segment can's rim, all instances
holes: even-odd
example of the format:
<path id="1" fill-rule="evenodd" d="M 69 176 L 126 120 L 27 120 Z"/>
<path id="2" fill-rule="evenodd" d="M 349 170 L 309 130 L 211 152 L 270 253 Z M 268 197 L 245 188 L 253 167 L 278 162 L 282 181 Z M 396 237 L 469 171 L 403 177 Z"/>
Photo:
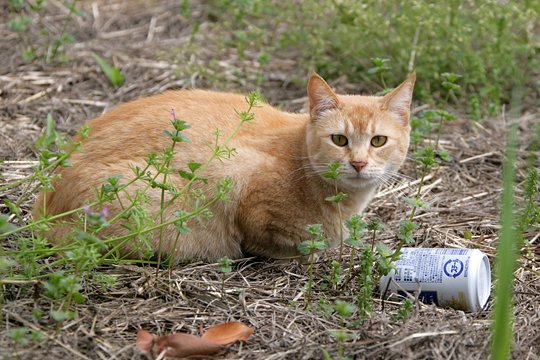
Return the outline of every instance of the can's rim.
<path id="1" fill-rule="evenodd" d="M 478 268 L 477 281 L 477 287 L 476 285 L 477 293 L 477 299 L 480 309 L 484 308 L 489 298 L 491 291 L 491 270 L 489 261 L 486 255 L 482 254 L 482 258 Z"/>

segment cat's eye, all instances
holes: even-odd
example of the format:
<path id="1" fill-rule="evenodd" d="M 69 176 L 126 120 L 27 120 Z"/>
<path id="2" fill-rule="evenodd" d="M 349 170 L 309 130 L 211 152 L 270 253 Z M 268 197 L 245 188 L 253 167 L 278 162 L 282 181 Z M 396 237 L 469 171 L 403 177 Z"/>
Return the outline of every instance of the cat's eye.
<path id="1" fill-rule="evenodd" d="M 386 136 L 376 135 L 378 136 L 374 136 L 371 140 L 371 145 L 375 147 L 380 147 L 384 145 L 387 141 L 387 137 Z"/>
<path id="2" fill-rule="evenodd" d="M 337 134 L 335 134 L 331 136 L 331 137 L 334 144 L 341 147 L 345 146 L 348 144 L 348 140 L 346 136 Z"/>

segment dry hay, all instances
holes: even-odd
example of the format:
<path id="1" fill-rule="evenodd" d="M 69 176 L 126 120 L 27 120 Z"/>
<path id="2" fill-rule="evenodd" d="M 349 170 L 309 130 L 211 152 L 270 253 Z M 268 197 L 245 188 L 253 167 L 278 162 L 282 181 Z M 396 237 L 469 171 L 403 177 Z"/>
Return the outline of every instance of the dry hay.
<path id="1" fill-rule="evenodd" d="M 45 320 L 38 322 L 32 318 L 33 307 L 49 308 L 49 302 L 33 284 L 8 284 L 4 286 L 5 303 L 1 306 L 0 354 L 20 359 L 133 359 L 144 358 L 134 347 L 136 330 L 141 327 L 159 335 L 179 331 L 197 334 L 200 327 L 232 320 L 241 321 L 257 329 L 248 343 L 234 345 L 222 357 L 249 359 L 310 359 L 323 357 L 322 348 L 337 355 L 338 343 L 329 334 L 329 329 L 343 329 L 343 321 L 334 314 L 303 311 L 303 288 L 307 280 L 306 270 L 294 263 L 284 264 L 247 258 L 235 263 L 233 272 L 224 276 L 224 294 L 221 287 L 222 277 L 215 264 L 192 264 L 161 271 L 156 279 L 154 268 L 121 264 L 103 265 L 98 272 L 116 277 L 117 285 L 109 290 L 92 283 L 84 284 L 85 303 L 74 307 L 78 316 L 57 329 Z M 0 134 L 1 182 L 7 183 L 31 174 L 35 158 L 31 145 L 40 134 L 48 112 L 58 121 L 58 129 L 72 133 L 85 121 L 123 101 L 172 88 L 210 87 L 240 90 L 252 89 L 258 66 L 255 55 L 238 60 L 231 49 L 217 50 L 212 40 L 212 21 L 201 23 L 207 46 L 185 58 L 179 53 L 179 64 L 171 64 L 166 55 L 185 44 L 190 36 L 190 26 L 177 13 L 177 1 L 162 1 L 151 6 L 139 1 L 86 1 L 81 5 L 89 16 L 74 21 L 70 29 L 78 41 L 69 48 L 70 61 L 65 65 L 24 64 L 15 50 L 18 38 L 6 28 L 7 18 L 3 14 L 0 23 Z M 468 247 L 483 250 L 493 263 L 499 227 L 498 210 L 505 118 L 500 117 L 481 124 L 460 119 L 447 127 L 441 143 L 454 159 L 430 174 L 421 196 L 430 207 L 414 216 L 420 226 L 415 235 L 419 247 Z M 386 301 L 384 312 L 380 300 L 376 299 L 374 313 L 363 325 L 354 327 L 355 339 L 344 343 L 344 353 L 352 358 L 483 359 L 488 355 L 492 298 L 486 311 L 475 314 L 423 305 L 416 306 L 411 318 L 404 323 L 391 320 L 399 304 Z M 540 355 L 540 296 L 538 234 L 528 234 L 532 254 L 520 256 L 520 267 L 516 274 L 516 302 L 513 359 L 537 359 Z M 295 79 L 304 77 L 296 74 L 294 59 L 276 56 L 266 69 L 262 92 L 271 102 L 291 110 L 300 110 L 306 103 L 302 87 L 294 85 Z M 368 210 L 368 214 L 380 217 L 390 228 L 382 237 L 388 244 L 393 244 L 398 224 L 409 212 L 401 197 L 417 193 L 418 180 L 382 190 Z M 355 284 L 344 291 L 322 291 L 319 286 L 330 270 L 330 260 L 337 257 L 331 252 L 316 264 L 315 299 L 354 301 Z M 127 84 L 116 90 L 110 86 L 91 57 L 92 52 L 115 59 L 128 79 Z M 39 344 L 16 346 L 7 335 L 9 330 L 21 326 L 42 331 L 46 338 Z M 53 29 L 59 26 L 57 22 L 65 13 L 59 1 L 50 1 L 50 9 L 42 21 Z M 524 138 L 539 114 L 528 114 L 519 119 Z M 3 193 L 0 197 L 16 201 L 24 189 L 17 188 Z M 218 70 L 199 73 L 215 56 L 219 57 Z M 341 80 L 333 84 L 341 91 L 359 88 Z M 411 160 L 402 171 L 413 178 L 417 175 Z M 24 222 L 33 198 L 22 204 Z M 194 6 L 194 12 L 204 19 L 204 6 Z M 464 238 L 465 230 L 473 233 L 471 241 Z M 242 68 L 250 69 L 241 76 L 234 75 Z M 167 61 L 156 58 L 155 53 L 165 54 Z M 519 153 L 521 160 L 527 154 L 524 148 Z M 8 212 L 2 203 L 0 211 Z"/>

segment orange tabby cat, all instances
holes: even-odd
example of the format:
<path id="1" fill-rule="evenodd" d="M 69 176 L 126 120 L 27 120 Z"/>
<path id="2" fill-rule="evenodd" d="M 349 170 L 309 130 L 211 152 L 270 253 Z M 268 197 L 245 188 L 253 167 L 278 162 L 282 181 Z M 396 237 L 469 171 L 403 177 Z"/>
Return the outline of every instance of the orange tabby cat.
<path id="1" fill-rule="evenodd" d="M 347 194 L 341 205 L 344 218 L 364 210 L 380 185 L 394 176 L 406 157 L 409 143 L 409 117 L 415 74 L 411 74 L 402 84 L 383 97 L 350 95 L 336 95 L 321 77 L 314 73 L 308 83 L 309 114 L 296 114 L 280 111 L 266 104 L 254 109 L 255 119 L 253 123 L 246 123 L 228 144 L 238 152 L 231 160 L 213 161 L 202 176 L 208 177 L 209 189 L 220 178 L 231 177 L 234 185 L 227 202 L 216 202 L 211 208 L 213 216 L 207 219 L 192 219 L 187 223 L 191 231 L 178 237 L 174 224 L 164 228 L 163 232 L 155 231 L 149 236 L 150 246 L 157 251 L 160 235 L 162 239 L 159 249 L 174 260 L 214 260 L 221 257 L 239 258 L 248 254 L 274 258 L 298 256 L 298 244 L 309 237 L 305 229 L 308 224 L 321 223 L 329 239 L 339 240 L 340 225 L 335 204 L 324 199 L 337 193 L 334 182 L 321 176 L 328 164 L 339 163 L 342 174 L 337 181 L 337 190 Z M 48 215 L 59 214 L 92 202 L 95 198 L 95 192 L 109 176 L 122 175 L 123 183 L 134 177 L 133 167 L 145 168 L 147 154 L 158 153 L 171 145 L 171 139 L 163 135 L 163 131 L 171 128 L 168 112 L 175 108 L 177 118 L 186 120 L 191 127 L 183 132 L 191 141 L 177 144 L 172 169 L 185 169 L 188 162 L 204 163 L 212 154 L 216 128 L 228 135 L 239 122 L 235 112 L 245 110 L 247 106 L 243 96 L 205 91 L 173 91 L 127 103 L 88 123 L 91 137 L 83 140 L 82 149 L 72 155 L 72 167 L 58 169 L 61 178 L 54 183 L 55 192 L 40 196 L 35 207 L 37 217 L 45 208 Z M 48 232 L 48 239 L 57 243 L 70 242 L 70 227 L 59 223 Z M 122 205 L 115 201 L 108 205 L 110 216 L 114 216 L 144 184 L 138 180 L 129 187 L 129 195 L 121 195 Z M 159 223 L 161 188 L 149 190 L 147 209 Z M 121 250 L 125 256 L 138 257 L 140 242 L 133 236 Z M 118 220 L 100 233 L 103 237 L 119 236 L 127 232 Z M 186 181 L 173 170 L 166 179 L 179 187 Z M 164 215 L 164 221 L 174 218 L 173 211 L 183 208 L 179 200 Z"/>

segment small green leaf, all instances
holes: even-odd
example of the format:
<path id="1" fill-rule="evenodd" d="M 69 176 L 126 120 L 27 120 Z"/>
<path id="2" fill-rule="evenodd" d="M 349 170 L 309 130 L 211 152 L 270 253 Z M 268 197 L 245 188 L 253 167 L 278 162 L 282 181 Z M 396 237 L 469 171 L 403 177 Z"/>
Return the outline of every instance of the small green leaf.
<path id="1" fill-rule="evenodd" d="M 31 62 L 35 60 L 36 58 L 36 49 L 30 46 L 23 51 L 22 56 L 22 57 L 25 62 Z"/>
<path id="2" fill-rule="evenodd" d="M 341 175 L 341 172 L 339 172 L 339 169 L 341 165 L 338 163 L 332 163 L 327 165 L 329 171 L 325 172 L 321 174 L 322 177 L 330 179 L 335 180 Z"/>
<path id="3" fill-rule="evenodd" d="M 342 192 L 341 192 L 337 194 L 337 195 L 325 198 L 325 201 L 330 202 L 334 202 L 338 203 L 342 201 L 342 200 L 348 195 Z"/>
<path id="4" fill-rule="evenodd" d="M 4 256 L 0 256 L 0 272 L 2 272 L 17 264 L 18 263 L 14 260 L 8 257 Z M 0 230 L 1 232 L 1 228 Z"/>
<path id="5" fill-rule="evenodd" d="M 76 16 L 83 17 L 86 15 L 85 12 L 80 9 L 76 7 L 75 2 L 70 3 L 68 2 L 64 2 L 64 6 L 72 13 L 76 15 Z"/>
<path id="6" fill-rule="evenodd" d="M 4 214 L 0 214 L 0 235 L 14 230 L 16 227 L 15 225 L 9 222 L 9 218 L 8 216 Z"/>
<path id="7" fill-rule="evenodd" d="M 39 322 L 42 319 L 43 315 L 43 310 L 41 308 L 35 307 L 34 309 L 33 307 L 32 314 L 33 318 Z"/>
<path id="8" fill-rule="evenodd" d="M 55 45 L 59 46 L 67 44 L 70 44 L 75 42 L 75 38 L 72 35 L 63 33 L 65 34 L 62 34 L 54 40 Z"/>
<path id="9" fill-rule="evenodd" d="M 436 150 L 436 156 L 443 161 L 448 162 L 452 161 L 452 156 L 446 151 L 442 150 L 438 150 L 437 152 Z"/>
<path id="10" fill-rule="evenodd" d="M 443 81 L 442 84 L 443 88 L 444 88 L 450 91 L 456 91 L 460 89 L 461 87 L 458 85 L 447 81 Z"/>
<path id="11" fill-rule="evenodd" d="M 118 87 L 122 85 L 125 81 L 125 77 L 121 73 L 119 69 L 110 65 L 103 59 L 96 54 L 92 54 L 98 64 L 113 86 Z"/>
<path id="12" fill-rule="evenodd" d="M 463 76 L 458 74 L 449 72 L 443 72 L 445 73 L 441 73 L 441 78 L 447 82 L 454 83 L 459 80 Z"/>
<path id="13" fill-rule="evenodd" d="M 312 235 L 316 236 L 322 233 L 322 225 L 320 224 L 311 224 L 306 227 L 306 231 Z"/>
<path id="14" fill-rule="evenodd" d="M 226 200 L 227 198 L 228 193 L 233 189 L 233 183 L 232 178 L 226 177 L 227 178 L 220 179 L 217 184 L 218 195 L 217 196 L 222 200 Z"/>
<path id="15" fill-rule="evenodd" d="M 381 221 L 380 219 L 376 218 L 371 218 L 369 222 L 367 224 L 367 229 L 370 231 L 376 231 L 380 232 L 384 231 L 386 227 L 385 226 Z"/>
<path id="16" fill-rule="evenodd" d="M 21 215 L 21 211 L 19 207 L 14 203 L 9 200 L 8 198 L 4 198 L 4 202 L 5 206 L 9 209 L 10 213 L 14 214 L 18 217 L 22 216 Z"/>
<path id="17" fill-rule="evenodd" d="M 79 304 L 83 304 L 84 302 L 84 298 L 82 294 L 78 292 L 74 292 L 76 293 L 72 293 L 72 298 L 75 303 Z"/>
<path id="18" fill-rule="evenodd" d="M 424 208 L 425 206 L 425 204 L 421 199 L 417 198 L 412 198 L 405 196 L 404 195 L 403 199 L 406 203 L 415 208 Z"/>
<path id="19" fill-rule="evenodd" d="M 175 222 L 175 226 L 178 233 L 182 234 L 186 234 L 190 232 L 190 230 L 187 226 L 186 221 L 186 215 L 190 215 L 188 213 L 182 210 L 177 210 L 173 212 L 173 215 L 180 219 L 179 220 Z"/>
<path id="20" fill-rule="evenodd" d="M 224 257 L 217 260 L 218 262 L 218 270 L 223 273 L 230 273 L 232 270 L 232 261 L 231 259 L 227 257 Z"/>
<path id="21" fill-rule="evenodd" d="M 417 225 L 413 223 L 414 222 L 407 220 L 405 220 L 400 222 L 400 227 L 399 232 L 397 236 L 399 240 L 403 241 L 407 244 L 411 244 L 415 242 L 413 235 L 414 231 L 417 227 Z"/>
<path id="22" fill-rule="evenodd" d="M 32 342 L 34 342 L 38 343 L 43 341 L 45 337 L 43 333 L 41 331 L 37 330 L 32 330 L 31 333 L 31 338 Z"/>
<path id="23" fill-rule="evenodd" d="M 178 172 L 181 177 L 187 180 L 191 180 L 196 176 L 193 173 L 180 169 L 179 172 Z"/>
<path id="24" fill-rule="evenodd" d="M 70 318 L 70 316 L 69 312 L 60 310 L 54 310 L 50 312 L 51 316 L 55 321 L 60 322 L 66 320 Z"/>
<path id="25" fill-rule="evenodd" d="M 30 17 L 23 16 L 19 16 L 15 18 L 14 18 L 9 21 L 7 25 L 8 27 L 11 31 L 20 32 L 28 30 L 27 23 L 28 25 L 31 21 Z"/>
<path id="26" fill-rule="evenodd" d="M 393 267 L 392 261 L 390 258 L 382 257 L 378 257 L 377 260 L 377 267 L 380 275 L 383 276 L 387 275 Z"/>
<path id="27" fill-rule="evenodd" d="M 348 317 L 352 315 L 357 309 L 357 306 L 341 300 L 336 300 L 335 303 L 334 308 L 337 314 L 341 316 L 342 317 Z"/>
<path id="28" fill-rule="evenodd" d="M 376 57 L 371 59 L 374 66 L 374 67 L 371 68 L 367 70 L 368 74 L 372 74 L 374 75 L 381 74 L 391 69 L 391 68 L 388 63 L 390 60 L 386 58 L 380 58 Z"/>
<path id="29" fill-rule="evenodd" d="M 194 162 L 190 162 L 187 164 L 189 168 L 192 172 L 194 172 L 199 169 L 202 165 L 201 163 Z"/>
<path id="30" fill-rule="evenodd" d="M 13 8 L 14 9 L 22 9 L 24 8 L 26 4 L 26 0 L 9 0 L 9 6 Z M 37 1 L 41 3 L 44 0 L 39 0 Z"/>
<path id="31" fill-rule="evenodd" d="M 37 150 L 45 149 L 49 148 L 50 145 L 54 144 L 58 137 L 58 133 L 56 132 L 55 121 L 51 114 L 47 113 L 46 124 L 44 132 L 36 142 Z"/>
<path id="32" fill-rule="evenodd" d="M 176 131 L 180 132 L 187 129 L 191 128 L 191 127 L 185 120 L 177 119 L 176 118 L 170 122 L 172 123 L 172 124 Z"/>
<path id="33" fill-rule="evenodd" d="M 301 254 L 306 256 L 311 254 L 311 240 L 305 240 L 298 245 L 298 249 Z"/>
<path id="34" fill-rule="evenodd" d="M 365 245 L 364 242 L 357 238 L 352 237 L 348 237 L 344 242 L 347 244 L 356 248 L 362 247 Z"/>
<path id="35" fill-rule="evenodd" d="M 331 335 L 339 341 L 341 342 L 349 340 L 354 338 L 355 337 L 354 334 L 352 334 L 344 330 L 329 330 L 330 335 Z"/>
<path id="36" fill-rule="evenodd" d="M 181 131 L 177 130 L 171 133 L 170 131 L 166 130 L 163 131 L 163 132 L 166 136 L 170 138 L 175 142 L 189 142 L 189 138 L 183 135 Z"/>
<path id="37" fill-rule="evenodd" d="M 412 313 L 413 309 L 414 309 L 412 301 L 408 298 L 406 298 L 398 310 L 396 314 L 392 316 L 392 320 L 397 321 L 403 321 L 403 322 L 409 318 Z"/>
<path id="38" fill-rule="evenodd" d="M 23 345 L 28 345 L 30 341 L 29 340 L 28 335 L 29 329 L 28 329 L 24 327 L 20 327 L 18 328 L 14 328 L 9 330 L 7 334 L 12 340 L 18 344 Z"/>
<path id="39" fill-rule="evenodd" d="M 381 242 L 377 242 L 375 245 L 378 252 L 382 257 L 389 257 L 393 252 L 393 250 L 385 244 Z"/>

